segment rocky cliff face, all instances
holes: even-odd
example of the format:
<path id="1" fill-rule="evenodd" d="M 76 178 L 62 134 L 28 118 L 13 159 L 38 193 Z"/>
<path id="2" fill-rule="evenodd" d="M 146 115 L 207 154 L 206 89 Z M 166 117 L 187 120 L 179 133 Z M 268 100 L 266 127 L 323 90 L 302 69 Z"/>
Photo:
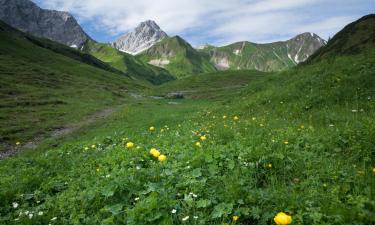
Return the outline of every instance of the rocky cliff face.
<path id="1" fill-rule="evenodd" d="M 326 41 L 321 38 L 317 35 L 313 33 L 303 33 L 287 41 L 286 44 L 288 52 L 288 57 L 292 60 L 297 64 L 306 61 L 308 57 L 312 55 L 314 53 L 320 48 L 326 44 Z"/>
<path id="2" fill-rule="evenodd" d="M 47 38 L 60 43 L 73 47 L 79 48 L 90 38 L 83 30 L 72 15 L 66 12 L 42 9 L 30 0 L 0 0 L 0 20 L 2 20 L 8 24 L 20 30 L 31 34 L 38 37 Z"/>
<path id="3" fill-rule="evenodd" d="M 119 38 L 119 39 L 112 43 L 112 46 L 121 51 L 129 53 L 134 55 L 148 49 L 158 42 L 164 38 L 169 36 L 153 21 L 150 20 L 143 22 L 138 26 L 131 32 Z"/>

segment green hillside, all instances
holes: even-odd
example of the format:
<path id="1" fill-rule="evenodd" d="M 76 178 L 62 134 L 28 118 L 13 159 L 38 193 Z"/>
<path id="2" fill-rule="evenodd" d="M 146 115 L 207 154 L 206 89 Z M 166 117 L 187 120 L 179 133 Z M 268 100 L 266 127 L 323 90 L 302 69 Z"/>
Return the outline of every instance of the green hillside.
<path id="1" fill-rule="evenodd" d="M 275 218 L 282 211 L 292 218 L 292 225 L 362 225 L 375 224 L 375 164 L 374 160 L 375 132 L 375 64 L 374 45 L 363 42 L 357 42 L 358 51 L 354 54 L 328 54 L 308 63 L 279 73 L 264 73 L 253 71 L 220 72 L 185 78 L 153 88 L 148 96 L 139 96 L 136 101 L 127 102 L 109 118 L 60 139 L 55 146 L 43 145 L 31 152 L 22 152 L 14 157 L 0 161 L 0 224 L 72 224 L 76 225 L 159 224 L 167 225 L 180 224 L 249 224 L 266 225 L 275 224 Z M 163 99 L 155 97 L 169 92 L 182 90 L 191 91 L 184 99 Z M 357 34 L 357 29 L 349 32 L 347 27 L 337 35 L 344 34 L 347 41 L 353 43 L 351 34 Z M 351 25 L 366 23 L 370 30 L 374 22 L 369 16 Z M 79 63 L 85 69 L 90 68 L 90 75 L 98 70 Z M 336 36 L 326 45 L 332 46 Z M 34 52 L 47 52 L 38 48 Z M 205 90 L 201 84 L 205 84 L 209 87 Z M 61 60 L 72 61 L 62 56 Z"/>
<path id="2" fill-rule="evenodd" d="M 172 92 L 181 92 L 185 97 L 190 98 L 198 99 L 203 97 L 215 99 L 221 96 L 229 97 L 229 94 L 233 95 L 238 94 L 238 92 L 247 87 L 249 83 L 262 77 L 270 75 L 270 73 L 268 73 L 257 71 L 250 71 L 244 70 L 242 71 L 221 71 L 198 75 L 200 76 L 191 76 L 171 82 L 165 84 L 161 86 L 154 90 L 151 90 L 151 94 L 164 96 Z M 230 92 L 233 90 L 233 93 Z"/>
<path id="3" fill-rule="evenodd" d="M 371 53 L 375 47 L 375 14 L 371 14 L 364 17 L 359 20 L 348 25 L 341 31 L 334 36 L 324 48 L 322 48 L 309 58 L 308 62 L 313 62 L 321 60 L 326 58 L 344 55 L 357 54 L 361 53 L 366 51 Z"/>
<path id="4" fill-rule="evenodd" d="M 241 70 L 248 69 L 269 72 L 286 70 L 295 66 L 300 62 L 305 60 L 318 49 L 325 44 L 324 40 L 312 33 L 304 33 L 293 38 L 287 41 L 277 42 L 265 44 L 258 44 L 250 42 L 239 42 L 222 47 L 208 46 L 198 51 L 209 57 L 211 63 L 213 63 L 219 70 Z"/>
<path id="5" fill-rule="evenodd" d="M 90 41 L 84 46 L 83 51 L 92 55 L 118 69 L 128 74 L 132 77 L 139 80 L 145 80 L 153 84 L 161 84 L 175 79 L 169 72 L 163 69 L 143 62 L 137 59 L 133 56 L 129 54 L 119 51 L 108 44 L 103 44 Z"/>
<path id="6" fill-rule="evenodd" d="M 165 38 L 147 50 L 143 52 L 136 56 L 137 58 L 146 63 L 152 63 L 159 66 L 164 68 L 172 74 L 178 78 L 185 77 L 191 75 L 216 71 L 215 67 L 210 63 L 208 59 L 200 54 L 188 43 L 179 36 Z"/>
<path id="7" fill-rule="evenodd" d="M 119 104 L 128 98 L 127 92 L 143 88 L 121 72 L 115 69 L 91 56 L 48 40 L 31 37 L 14 29 L 3 23 L 0 23 L 0 72 L 1 76 L 0 85 L 0 151 L 15 145 L 16 142 L 24 143 L 34 137 L 49 134 L 56 129 L 60 128 L 69 123 L 77 122 L 82 118 L 92 114 L 101 109 Z"/>

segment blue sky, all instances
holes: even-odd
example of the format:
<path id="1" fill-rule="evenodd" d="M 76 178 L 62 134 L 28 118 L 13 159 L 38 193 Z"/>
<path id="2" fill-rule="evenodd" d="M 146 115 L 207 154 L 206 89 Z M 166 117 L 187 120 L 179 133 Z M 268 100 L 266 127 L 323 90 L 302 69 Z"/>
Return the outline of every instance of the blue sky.
<path id="1" fill-rule="evenodd" d="M 249 41 L 263 43 L 288 39 L 300 33 L 307 32 L 313 32 L 326 39 L 332 36 L 347 24 L 365 15 L 375 12 L 375 0 L 369 0 L 78 0 L 32 0 L 43 8 L 67 11 L 73 14 L 84 29 L 91 37 L 100 42 L 109 42 L 130 31 L 141 22 L 150 19 L 156 21 L 165 32 L 172 36 L 178 34 L 195 46 L 207 43 L 218 45 L 223 45 L 238 41 Z"/>

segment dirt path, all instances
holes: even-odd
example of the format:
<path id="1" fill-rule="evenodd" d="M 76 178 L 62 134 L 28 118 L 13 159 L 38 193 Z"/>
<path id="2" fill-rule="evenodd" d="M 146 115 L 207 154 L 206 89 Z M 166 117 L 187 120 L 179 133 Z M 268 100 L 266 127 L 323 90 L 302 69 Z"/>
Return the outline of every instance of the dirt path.
<path id="1" fill-rule="evenodd" d="M 13 156 L 20 151 L 28 149 L 29 150 L 36 149 L 39 145 L 43 141 L 48 138 L 60 138 L 72 133 L 78 130 L 83 127 L 91 124 L 97 121 L 107 118 L 113 114 L 114 112 L 118 110 L 119 106 L 99 111 L 78 123 L 70 124 L 65 125 L 64 127 L 58 128 L 50 132 L 49 134 L 45 135 L 38 136 L 20 146 L 10 146 L 4 151 L 0 151 L 0 160 Z"/>

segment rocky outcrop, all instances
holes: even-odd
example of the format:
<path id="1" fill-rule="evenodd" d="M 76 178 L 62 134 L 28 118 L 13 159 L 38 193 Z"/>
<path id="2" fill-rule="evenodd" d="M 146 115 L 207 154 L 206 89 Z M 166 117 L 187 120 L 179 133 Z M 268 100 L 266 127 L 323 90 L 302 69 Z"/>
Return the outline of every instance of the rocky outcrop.
<path id="1" fill-rule="evenodd" d="M 73 16 L 66 12 L 42 9 L 30 0 L 0 0 L 0 20 L 2 20 L 6 23 L 22 31 L 38 37 L 48 38 L 48 39 L 73 47 L 80 48 L 90 37 L 86 34 Z"/>
<path id="2" fill-rule="evenodd" d="M 164 38 L 169 36 L 153 21 L 150 20 L 143 22 L 138 26 L 131 32 L 119 38 L 119 39 L 112 43 L 113 47 L 121 51 L 129 53 L 134 55 L 148 49 L 158 42 Z"/>

